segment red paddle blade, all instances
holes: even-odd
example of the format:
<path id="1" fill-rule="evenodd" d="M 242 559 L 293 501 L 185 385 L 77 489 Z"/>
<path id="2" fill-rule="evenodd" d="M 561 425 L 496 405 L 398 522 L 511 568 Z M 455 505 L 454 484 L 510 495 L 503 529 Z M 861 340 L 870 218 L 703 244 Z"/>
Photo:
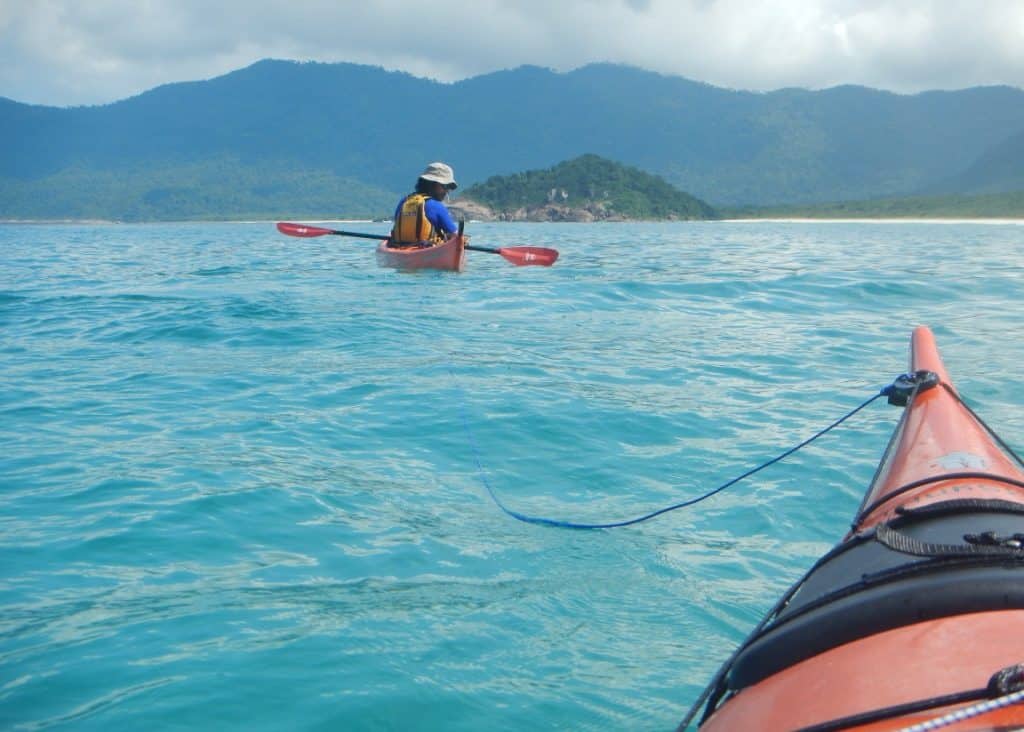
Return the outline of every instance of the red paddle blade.
<path id="1" fill-rule="evenodd" d="M 281 233 L 292 236 L 301 237 L 313 237 L 325 235 L 333 233 L 333 231 L 329 229 L 293 223 L 283 222 L 279 222 L 276 226 Z"/>
<path id="2" fill-rule="evenodd" d="M 555 263 L 559 255 L 558 251 L 553 249 L 540 247 L 511 247 L 498 249 L 498 253 L 507 260 L 518 266 L 527 266 L 531 265 L 544 266 L 550 266 Z"/>

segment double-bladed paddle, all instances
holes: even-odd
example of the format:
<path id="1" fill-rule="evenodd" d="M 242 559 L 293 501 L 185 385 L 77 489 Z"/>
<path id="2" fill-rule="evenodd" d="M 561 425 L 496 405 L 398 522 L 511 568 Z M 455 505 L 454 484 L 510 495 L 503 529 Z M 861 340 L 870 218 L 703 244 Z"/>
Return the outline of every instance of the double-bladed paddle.
<path id="1" fill-rule="evenodd" d="M 518 266 L 536 265 L 541 266 L 550 266 L 555 263 L 559 255 L 558 251 L 550 248 L 523 246 L 519 247 L 512 247 L 492 248 L 466 244 L 465 249 L 470 250 L 498 254 L 508 261 Z M 370 239 L 380 241 L 388 238 L 380 235 L 337 230 L 287 222 L 279 222 L 276 226 L 281 233 L 292 236 L 301 237 L 316 237 L 326 235 L 336 235 Z"/>

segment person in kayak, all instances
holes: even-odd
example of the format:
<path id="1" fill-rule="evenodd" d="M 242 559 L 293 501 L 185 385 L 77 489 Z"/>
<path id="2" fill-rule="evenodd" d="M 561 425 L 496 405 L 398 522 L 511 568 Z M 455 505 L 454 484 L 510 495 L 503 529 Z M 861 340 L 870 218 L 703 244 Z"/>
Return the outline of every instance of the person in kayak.
<path id="1" fill-rule="evenodd" d="M 400 247 L 417 246 L 432 246 L 443 242 L 458 231 L 457 226 L 443 201 L 451 190 L 457 188 L 452 168 L 443 162 L 430 163 L 417 180 L 414 192 L 402 198 L 396 208 L 388 246 Z"/>

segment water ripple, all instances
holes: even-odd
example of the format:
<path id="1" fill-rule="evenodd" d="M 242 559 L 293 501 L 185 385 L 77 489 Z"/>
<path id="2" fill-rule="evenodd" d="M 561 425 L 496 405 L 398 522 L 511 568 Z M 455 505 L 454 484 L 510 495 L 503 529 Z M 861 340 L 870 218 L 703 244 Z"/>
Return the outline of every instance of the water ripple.
<path id="1" fill-rule="evenodd" d="M 699 505 L 623 531 L 568 532 L 518 523 L 494 507 L 483 481 L 518 511 L 580 521 L 620 520 L 702 494 L 805 439 L 864 400 L 905 368 L 910 328 L 930 323 L 961 391 L 1012 446 L 1024 443 L 1024 415 L 1014 377 L 1024 359 L 1016 318 L 1022 255 L 1018 226 L 722 222 L 705 224 L 474 224 L 474 241 L 490 246 L 549 245 L 563 252 L 555 268 L 514 268 L 498 257 L 474 253 L 465 274 L 392 272 L 375 268 L 370 247 L 348 242 L 297 242 L 281 238 L 269 223 L 0 227 L 0 364 L 5 378 L 0 391 L 0 548 L 0 717 L 5 728 L 134 729 L 670 729 L 716 668 L 785 588 L 843 533 L 899 414 L 881 406 L 791 458 Z"/>

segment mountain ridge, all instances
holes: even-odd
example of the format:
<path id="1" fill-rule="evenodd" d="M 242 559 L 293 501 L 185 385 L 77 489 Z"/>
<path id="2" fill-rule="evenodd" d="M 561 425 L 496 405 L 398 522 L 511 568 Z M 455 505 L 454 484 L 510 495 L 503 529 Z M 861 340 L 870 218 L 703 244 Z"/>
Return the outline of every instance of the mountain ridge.
<path id="1" fill-rule="evenodd" d="M 245 199 L 246 212 L 299 208 L 316 182 L 338 192 L 337 209 L 320 212 L 335 215 L 376 211 L 381 199 L 408 191 L 425 162 L 450 161 L 463 184 L 550 166 L 590 153 L 648 172 L 716 207 L 806 204 L 941 192 L 967 194 L 992 190 L 988 171 L 1012 188 L 1015 178 L 995 171 L 1006 157 L 1001 147 L 1024 132 L 1024 91 L 1006 86 L 975 87 L 958 91 L 927 91 L 908 96 L 849 84 L 818 91 L 793 88 L 762 92 L 728 90 L 688 79 L 615 64 L 592 64 L 562 73 L 536 66 L 523 66 L 449 83 L 359 64 L 264 60 L 213 79 L 166 84 L 108 105 L 63 108 L 26 105 L 8 99 L 0 104 L 0 218 L 16 218 L 28 213 L 62 219 L 67 210 L 28 198 L 70 202 L 81 185 L 97 187 L 88 193 L 104 206 L 75 204 L 84 213 L 146 211 L 147 217 L 202 214 L 203 189 L 181 195 L 179 209 L 140 206 L 148 192 L 165 187 L 163 178 L 187 179 L 189 170 L 231 169 L 232 186 L 211 197 L 228 208 L 204 213 L 232 216 L 231 198 Z M 134 181 L 135 192 L 110 184 L 118 174 Z M 344 196 L 352 181 L 363 193 Z"/>

